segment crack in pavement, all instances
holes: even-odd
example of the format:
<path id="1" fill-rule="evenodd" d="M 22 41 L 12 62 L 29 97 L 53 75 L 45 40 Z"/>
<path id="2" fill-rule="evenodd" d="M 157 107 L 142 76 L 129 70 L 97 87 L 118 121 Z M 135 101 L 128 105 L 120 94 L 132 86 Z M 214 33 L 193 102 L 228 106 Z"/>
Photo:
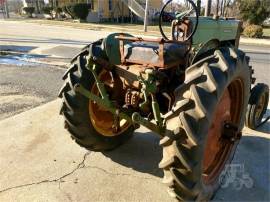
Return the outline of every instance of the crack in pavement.
<path id="1" fill-rule="evenodd" d="M 15 186 L 6 188 L 2 190 L 0 190 L 0 194 L 4 192 L 9 191 L 15 189 L 41 184 L 46 183 L 58 182 L 59 184 L 58 188 L 60 189 L 60 185 L 63 179 L 75 173 L 77 170 L 85 168 L 92 169 L 96 169 L 101 171 L 109 175 L 124 176 L 130 176 L 139 178 L 144 179 L 150 180 L 157 181 L 156 179 L 148 177 L 142 177 L 126 173 L 113 173 L 106 170 L 102 168 L 95 166 L 85 166 L 85 162 L 87 158 L 90 154 L 90 152 L 86 152 L 88 153 L 85 153 L 83 159 L 73 170 L 58 178 L 50 180 L 44 180 L 37 182 L 29 183 Z"/>
<path id="2" fill-rule="evenodd" d="M 44 180 L 37 182 L 24 184 L 6 188 L 2 190 L 0 190 L 0 194 L 7 191 L 14 189 L 16 189 L 29 186 L 42 184 L 45 183 L 59 182 L 59 190 L 60 188 L 60 184 L 64 178 L 71 175 L 76 172 L 76 171 L 85 167 L 85 163 L 84 165 L 86 159 L 90 153 L 91 152 L 87 152 L 86 154 L 85 152 L 83 159 L 73 170 L 58 178 L 50 180 Z"/>
<path id="3" fill-rule="evenodd" d="M 126 173 L 115 173 L 109 172 L 106 170 L 102 168 L 95 166 L 86 166 L 83 168 L 87 169 L 87 168 L 100 170 L 101 171 L 109 175 L 122 176 L 129 176 L 138 178 L 143 179 L 151 180 L 155 181 L 159 181 L 154 178 L 146 177 L 141 177 L 139 176 Z"/>

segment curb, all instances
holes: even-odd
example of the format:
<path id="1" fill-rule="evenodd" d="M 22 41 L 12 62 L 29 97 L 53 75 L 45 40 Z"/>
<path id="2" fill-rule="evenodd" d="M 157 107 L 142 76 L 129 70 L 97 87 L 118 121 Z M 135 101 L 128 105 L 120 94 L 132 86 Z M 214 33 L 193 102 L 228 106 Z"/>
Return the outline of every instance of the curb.
<path id="1" fill-rule="evenodd" d="M 253 45 L 257 45 L 270 47 L 270 39 L 253 39 L 242 37 L 240 39 L 240 44 Z"/>

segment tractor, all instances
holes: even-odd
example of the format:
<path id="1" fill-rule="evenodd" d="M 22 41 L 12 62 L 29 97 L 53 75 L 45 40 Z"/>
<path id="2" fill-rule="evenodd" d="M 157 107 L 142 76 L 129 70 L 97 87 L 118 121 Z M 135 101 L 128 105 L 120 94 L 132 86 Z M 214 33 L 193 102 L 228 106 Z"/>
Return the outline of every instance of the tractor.
<path id="1" fill-rule="evenodd" d="M 268 103 L 269 89 L 265 84 L 259 84 L 252 88 L 255 81 L 253 68 L 249 65 L 249 57 L 242 51 L 238 49 L 241 26 L 241 21 L 219 17 L 200 17 L 196 4 L 191 0 L 186 0 L 189 6 L 185 8 L 177 1 L 168 0 L 162 7 L 159 19 L 159 27 L 162 37 L 140 37 L 125 33 L 113 33 L 84 47 L 80 53 L 72 59 L 70 67 L 63 76 L 64 84 L 59 93 L 62 103 L 60 113 L 64 118 L 64 126 L 76 143 L 89 150 L 100 152 L 112 150 L 129 140 L 140 126 L 145 127 L 160 137 L 160 145 L 163 149 L 163 156 L 159 166 L 164 172 L 163 182 L 168 186 L 168 193 L 179 200 L 197 200 L 201 201 L 210 200 L 220 185 L 220 175 L 232 159 L 241 136 L 241 132 L 244 125 L 254 128 L 260 124 Z M 163 22 L 163 13 L 173 12 L 174 20 Z"/>

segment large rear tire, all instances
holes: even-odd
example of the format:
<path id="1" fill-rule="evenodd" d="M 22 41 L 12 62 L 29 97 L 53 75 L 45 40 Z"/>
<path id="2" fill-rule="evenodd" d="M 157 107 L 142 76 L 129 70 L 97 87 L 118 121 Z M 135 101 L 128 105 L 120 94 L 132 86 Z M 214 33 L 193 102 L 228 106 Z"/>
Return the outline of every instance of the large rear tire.
<path id="1" fill-rule="evenodd" d="M 130 125 L 123 130 L 114 135 L 111 131 L 114 130 L 107 127 L 102 131 L 102 125 L 107 126 L 109 125 L 105 122 L 112 117 L 106 110 L 102 109 L 97 104 L 90 101 L 80 93 L 76 92 L 74 88 L 76 84 L 79 84 L 93 92 L 98 93 L 93 75 L 91 73 L 86 67 L 87 59 L 95 51 L 90 50 L 91 46 L 86 46 L 71 62 L 71 66 L 63 76 L 64 84 L 60 91 L 59 96 L 63 100 L 60 112 L 63 115 L 65 127 L 69 132 L 74 140 L 81 146 L 93 151 L 104 151 L 113 149 L 130 139 L 134 131 L 134 127 Z M 93 44 L 97 50 L 98 50 L 101 45 L 101 40 Z M 104 75 L 104 71 L 101 66 L 98 69 L 98 75 Z M 97 115 L 94 120 L 92 115 Z M 104 120 L 103 113 L 106 116 Z"/>
<path id="2" fill-rule="evenodd" d="M 243 128 L 250 90 L 250 70 L 248 66 L 248 62 L 243 52 L 234 50 L 233 48 L 224 47 L 217 50 L 212 54 L 193 65 L 186 70 L 186 76 L 184 84 L 177 89 L 176 92 L 175 114 L 167 119 L 167 127 L 170 132 L 159 142 L 163 147 L 163 158 L 159 165 L 164 171 L 164 177 L 163 182 L 169 187 L 168 191 L 170 195 L 180 200 L 188 201 L 192 200 L 205 201 L 210 200 L 213 195 L 219 186 L 219 178 L 226 165 L 232 160 L 236 147 L 239 141 L 238 136 Z M 229 122 L 235 133 L 223 132 L 226 123 Z"/>

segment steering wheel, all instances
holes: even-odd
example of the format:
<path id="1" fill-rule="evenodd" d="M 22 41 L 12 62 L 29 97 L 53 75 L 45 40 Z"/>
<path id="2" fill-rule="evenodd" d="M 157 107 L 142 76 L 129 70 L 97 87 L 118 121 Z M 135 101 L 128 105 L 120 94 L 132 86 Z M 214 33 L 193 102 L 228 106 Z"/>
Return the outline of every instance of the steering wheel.
<path id="1" fill-rule="evenodd" d="M 175 11 L 173 18 L 171 14 L 170 13 L 170 17 L 175 19 L 172 19 L 172 39 L 175 41 L 179 41 L 177 40 L 179 36 L 183 35 L 182 31 L 174 28 L 176 28 L 175 24 L 177 24 L 177 27 L 182 24 L 185 24 L 185 20 L 187 20 L 189 15 L 193 12 L 195 12 L 195 22 L 194 27 L 191 33 L 187 36 L 185 38 L 182 42 L 185 42 L 190 40 L 197 30 L 198 22 L 199 15 L 197 7 L 193 1 L 191 0 L 184 0 L 191 5 L 191 8 L 188 10 L 181 12 Z M 159 18 L 159 28 L 162 36 L 164 40 L 169 40 L 169 37 L 167 37 L 163 30 L 162 25 L 163 17 L 166 12 L 165 11 L 169 4 L 172 3 L 173 0 L 168 0 L 164 5 L 161 10 Z"/>

